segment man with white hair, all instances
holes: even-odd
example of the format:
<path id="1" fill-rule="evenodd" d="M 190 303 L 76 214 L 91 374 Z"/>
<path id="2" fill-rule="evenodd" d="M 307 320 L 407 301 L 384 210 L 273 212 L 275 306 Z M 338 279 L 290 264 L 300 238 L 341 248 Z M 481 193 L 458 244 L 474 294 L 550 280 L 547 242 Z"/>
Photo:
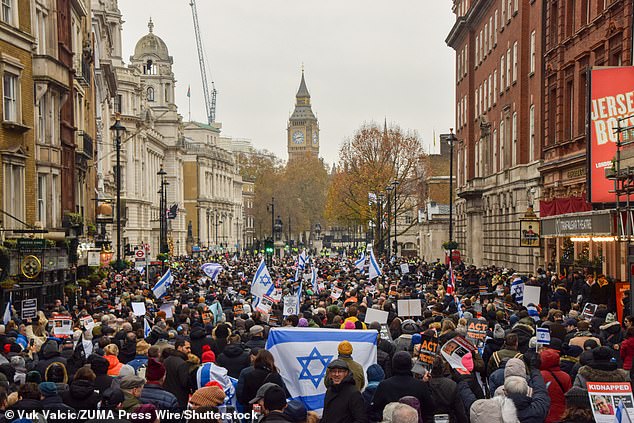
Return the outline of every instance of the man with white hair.
<path id="1" fill-rule="evenodd" d="M 403 404 L 399 403 L 394 408 L 392 415 L 391 423 L 418 423 L 419 419 L 417 410 L 407 404 Z"/>

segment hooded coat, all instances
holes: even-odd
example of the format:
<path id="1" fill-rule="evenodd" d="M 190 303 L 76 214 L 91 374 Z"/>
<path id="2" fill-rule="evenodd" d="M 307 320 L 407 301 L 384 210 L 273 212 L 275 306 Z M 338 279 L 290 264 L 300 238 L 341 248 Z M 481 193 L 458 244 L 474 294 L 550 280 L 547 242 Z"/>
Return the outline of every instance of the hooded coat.
<path id="1" fill-rule="evenodd" d="M 190 337 L 191 353 L 202 359 L 202 352 L 203 345 L 209 345 L 212 350 L 213 350 L 214 341 L 210 335 L 208 335 L 204 328 L 200 327 L 194 327 L 190 333 Z"/>
<path id="2" fill-rule="evenodd" d="M 47 368 L 54 362 L 58 362 L 62 364 L 66 367 L 68 361 L 63 357 L 61 356 L 57 342 L 53 340 L 49 340 L 43 344 L 39 354 L 39 360 L 34 370 L 38 371 L 44 377 Z"/>
<path id="3" fill-rule="evenodd" d="M 323 413 L 321 423 L 364 423 L 368 422 L 368 417 L 366 413 L 364 402 L 361 394 L 356 386 L 351 372 L 337 385 L 330 383 L 325 395 Z"/>
<path id="4" fill-rule="evenodd" d="M 401 398 L 405 396 L 414 396 L 419 400 L 422 410 L 433 409 L 431 393 L 428 383 L 415 379 L 410 370 L 405 371 L 401 369 L 394 368 L 394 375 L 382 381 L 377 388 L 370 406 L 370 421 L 381 421 L 384 407 L 391 402 L 396 402 Z"/>
<path id="5" fill-rule="evenodd" d="M 123 365 L 119 360 L 117 356 L 111 355 L 105 355 L 104 358 L 109 364 L 107 374 L 111 376 L 118 376 L 121 369 Z"/>
<path id="6" fill-rule="evenodd" d="M 216 364 L 227 369 L 229 377 L 239 378 L 240 372 L 244 369 L 250 366 L 250 362 L 249 351 L 244 348 L 239 344 L 229 344 L 224 349 L 222 353 L 216 358 Z"/>
<path id="7" fill-rule="evenodd" d="M 69 385 L 68 391 L 62 393 L 62 399 L 65 404 L 76 410 L 82 409 L 95 410 L 98 408 L 100 397 L 95 391 L 96 387 L 93 382 L 86 380 L 73 380 Z"/>
<path id="8" fill-rule="evenodd" d="M 548 394 L 551 400 L 551 404 L 549 412 L 545 422 L 550 423 L 558 422 L 561 418 L 566 408 L 565 394 L 572 386 L 572 382 L 570 376 L 560 369 L 560 358 L 558 352 L 553 349 L 548 348 L 543 350 L 540 355 L 541 361 L 540 369 L 543 378 L 548 387 Z"/>
<path id="9" fill-rule="evenodd" d="M 96 378 L 94 382 L 95 388 L 100 394 L 107 389 L 111 387 L 113 379 L 111 376 L 107 375 L 107 372 L 109 367 L 109 363 L 104 357 L 97 355 L 91 355 L 88 360 L 91 368 L 96 375 Z"/>

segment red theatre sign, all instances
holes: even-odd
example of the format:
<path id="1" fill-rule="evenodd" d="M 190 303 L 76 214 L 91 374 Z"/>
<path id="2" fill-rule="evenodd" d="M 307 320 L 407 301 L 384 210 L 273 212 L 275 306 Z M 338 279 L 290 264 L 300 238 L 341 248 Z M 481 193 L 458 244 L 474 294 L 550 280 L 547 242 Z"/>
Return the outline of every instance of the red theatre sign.
<path id="1" fill-rule="evenodd" d="M 614 182 L 605 177 L 605 168 L 612 168 L 612 162 L 616 153 L 617 134 L 614 130 L 617 126 L 617 119 L 634 115 L 634 67 L 599 67 L 591 70 L 590 115 L 590 130 L 589 159 L 588 186 L 589 202 L 594 203 L 615 203 L 615 194 L 608 191 L 614 191 Z M 634 118 L 621 123 L 621 126 L 629 126 L 634 124 Z"/>

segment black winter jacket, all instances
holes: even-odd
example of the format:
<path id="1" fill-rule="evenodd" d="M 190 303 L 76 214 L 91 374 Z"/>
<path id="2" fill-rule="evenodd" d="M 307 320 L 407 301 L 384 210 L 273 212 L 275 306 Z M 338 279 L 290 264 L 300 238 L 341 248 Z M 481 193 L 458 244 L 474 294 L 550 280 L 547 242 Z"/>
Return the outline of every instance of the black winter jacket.
<path id="1" fill-rule="evenodd" d="M 163 386 L 165 390 L 169 391 L 176 397 L 181 408 L 185 409 L 188 403 L 190 387 L 189 376 L 189 365 L 186 360 L 187 356 L 179 351 L 173 351 L 171 355 L 164 361 L 164 364 L 166 371 L 165 381 Z"/>
<path id="2" fill-rule="evenodd" d="M 225 348 L 222 354 L 219 355 L 216 360 L 216 364 L 227 369 L 229 376 L 237 379 L 243 369 L 250 366 L 250 362 L 249 351 L 245 349 L 239 344 L 228 344 Z"/>
<path id="3" fill-rule="evenodd" d="M 63 393 L 62 394 L 62 399 L 65 404 L 76 410 L 82 409 L 93 410 L 97 410 L 100 399 L 99 395 L 95 391 L 96 387 L 93 382 L 85 380 L 74 380 L 69 385 L 69 390 Z"/>
<path id="4" fill-rule="evenodd" d="M 364 423 L 368 422 L 365 406 L 362 396 L 356 387 L 354 379 L 350 373 L 337 385 L 331 384 L 327 390 L 325 396 L 323 413 L 321 423 Z"/>
<path id="5" fill-rule="evenodd" d="M 381 421 L 384 407 L 391 402 L 397 402 L 401 398 L 405 396 L 415 396 L 419 401 L 421 406 L 421 410 L 433 409 L 434 406 L 432 402 L 430 389 L 428 383 L 423 382 L 414 378 L 410 372 L 405 373 L 398 373 L 391 377 L 382 381 L 379 385 L 375 393 L 370 409 L 370 421 Z"/>

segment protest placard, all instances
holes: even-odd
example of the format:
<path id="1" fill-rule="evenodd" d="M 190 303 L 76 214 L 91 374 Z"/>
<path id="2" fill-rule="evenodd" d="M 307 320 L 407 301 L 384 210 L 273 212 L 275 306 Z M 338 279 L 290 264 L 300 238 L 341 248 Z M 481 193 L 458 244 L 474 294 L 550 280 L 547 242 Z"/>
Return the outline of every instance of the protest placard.
<path id="1" fill-rule="evenodd" d="M 533 286 L 525 285 L 524 290 L 522 302 L 523 306 L 528 306 L 529 304 L 538 305 L 540 298 L 541 287 L 537 286 Z"/>
<path id="2" fill-rule="evenodd" d="M 402 317 L 413 317 L 422 315 L 421 301 L 417 299 L 410 299 L 408 300 L 398 300 L 397 305 L 398 315 Z"/>
<path id="3" fill-rule="evenodd" d="M 371 323 L 375 321 L 381 324 L 386 324 L 388 317 L 389 313 L 386 311 L 369 308 L 366 312 L 364 322 L 367 323 Z"/>
<path id="4" fill-rule="evenodd" d="M 409 272 L 409 265 L 407 263 L 404 263 L 400 264 L 401 273 L 404 274 L 410 273 Z"/>
<path id="5" fill-rule="evenodd" d="M 32 298 L 28 299 L 22 300 L 21 305 L 21 316 L 22 320 L 34 318 L 37 316 L 37 298 Z"/>
<path id="6" fill-rule="evenodd" d="M 146 310 L 145 303 L 143 302 L 132 302 L 131 304 L 133 312 L 135 316 L 143 316 L 146 314 Z"/>
<path id="7" fill-rule="evenodd" d="M 343 290 L 342 288 L 334 287 L 333 286 L 331 294 L 331 298 L 335 300 L 339 299 L 342 294 Z"/>
<path id="8" fill-rule="evenodd" d="M 261 301 L 260 300 L 255 308 L 259 311 L 267 315 L 270 313 L 273 304 L 273 300 L 272 302 L 269 297 L 265 296 L 264 296 Z"/>
<path id="9" fill-rule="evenodd" d="M 294 315 L 298 313 L 298 297 L 293 295 L 294 296 L 287 296 L 283 298 L 283 313 L 284 317 L 291 315 Z"/>
<path id="10" fill-rule="evenodd" d="M 626 413 L 627 415 L 620 420 L 621 422 L 634 421 L 634 399 L 632 395 L 632 389 L 629 382 L 588 382 L 586 383 L 595 422 L 600 423 L 612 423 L 616 421 L 616 415 L 619 408 L 619 404 L 622 403 L 620 414 Z"/>
<path id="11" fill-rule="evenodd" d="M 473 368 L 469 369 L 468 366 L 467 360 L 463 360 L 468 354 L 472 354 L 475 350 L 474 346 L 467 340 L 460 336 L 456 336 L 448 341 L 442 346 L 441 351 L 442 355 L 452 368 L 462 374 L 470 374 Z M 471 360 L 470 366 L 473 367 L 473 361 Z"/>
<path id="12" fill-rule="evenodd" d="M 89 316 L 85 316 L 80 319 L 82 325 L 88 332 L 92 332 L 93 328 L 94 328 L 95 324 L 93 317 Z"/>
<path id="13" fill-rule="evenodd" d="M 484 343 L 488 326 L 487 321 L 483 319 L 473 318 L 467 319 L 467 330 L 466 339 L 471 342 L 474 346 L 479 347 L 484 345 Z"/>
<path id="14" fill-rule="evenodd" d="M 53 332 L 55 336 L 63 336 L 61 337 L 69 336 L 73 334 L 72 325 L 72 319 L 68 316 L 59 316 L 61 317 L 56 317 L 52 319 L 53 328 Z"/>
<path id="15" fill-rule="evenodd" d="M 427 370 L 431 370 L 435 357 L 436 359 L 438 348 L 438 338 L 428 335 L 421 335 L 421 341 L 418 358 L 421 363 Z"/>
<path id="16" fill-rule="evenodd" d="M 160 310 L 164 312 L 165 312 L 167 320 L 173 317 L 173 312 L 172 310 L 173 302 L 170 301 L 165 303 L 160 306 Z"/>
<path id="17" fill-rule="evenodd" d="M 582 312 L 582 317 L 587 320 L 591 320 L 594 316 L 598 307 L 598 305 L 597 304 L 587 303 L 584 307 L 583 311 Z"/>

